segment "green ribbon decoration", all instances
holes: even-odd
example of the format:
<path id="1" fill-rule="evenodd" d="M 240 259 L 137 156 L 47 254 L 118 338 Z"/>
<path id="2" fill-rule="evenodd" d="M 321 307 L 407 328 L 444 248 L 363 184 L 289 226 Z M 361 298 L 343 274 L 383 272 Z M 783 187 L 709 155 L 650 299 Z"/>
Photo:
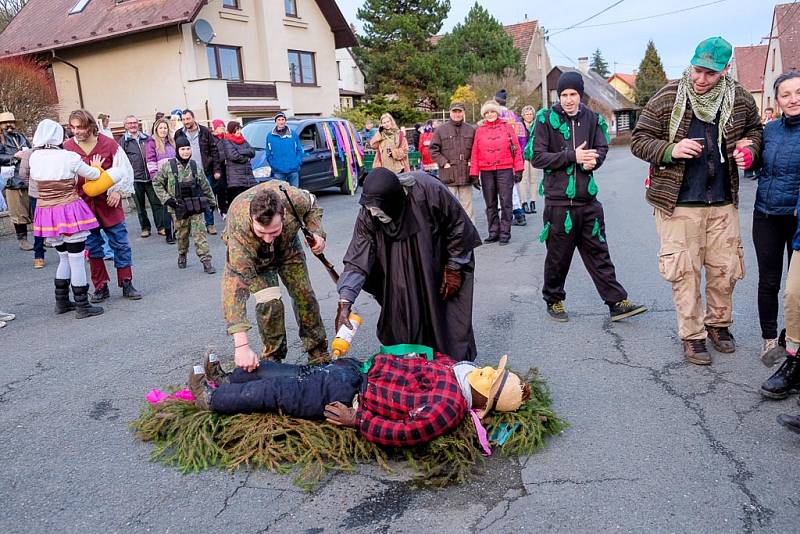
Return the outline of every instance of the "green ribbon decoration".
<path id="1" fill-rule="evenodd" d="M 543 108 L 538 111 L 536 115 L 536 119 L 542 124 L 546 123 L 545 113 L 545 109 Z"/>
<path id="2" fill-rule="evenodd" d="M 544 226 L 539 235 L 538 238 L 541 243 L 544 243 L 547 239 L 548 238 L 551 225 L 548 221 Z"/>
<path id="3" fill-rule="evenodd" d="M 600 230 L 600 225 L 599 220 L 600 219 L 596 218 L 595 219 L 591 235 L 594 237 L 598 237 L 598 239 L 601 243 L 605 243 L 605 239 L 601 233 Z"/>
<path id="4" fill-rule="evenodd" d="M 598 192 L 598 187 L 595 181 L 593 174 L 590 174 L 590 179 L 588 185 L 588 193 L 593 196 L 596 196 Z"/>
<path id="5" fill-rule="evenodd" d="M 544 197 L 545 193 L 544 188 L 544 180 L 541 180 L 538 187 L 538 193 L 540 197 Z"/>
<path id="6" fill-rule="evenodd" d="M 568 210 L 567 209 L 564 225 L 565 232 L 568 234 L 570 233 L 573 227 L 573 223 L 571 217 L 570 211 Z"/>
<path id="7" fill-rule="evenodd" d="M 575 170 L 575 164 L 571 164 L 571 165 L 567 167 L 566 172 L 569 178 L 565 193 L 568 198 L 573 199 L 576 195 Z"/>
<path id="8" fill-rule="evenodd" d="M 598 124 L 601 128 L 604 134 L 607 143 L 610 143 L 610 137 L 608 129 L 608 125 L 606 121 L 602 115 L 598 113 Z"/>
<path id="9" fill-rule="evenodd" d="M 551 127 L 555 130 L 559 130 L 561 123 L 560 119 L 557 113 L 553 113 L 552 110 L 549 113 L 549 120 Z"/>

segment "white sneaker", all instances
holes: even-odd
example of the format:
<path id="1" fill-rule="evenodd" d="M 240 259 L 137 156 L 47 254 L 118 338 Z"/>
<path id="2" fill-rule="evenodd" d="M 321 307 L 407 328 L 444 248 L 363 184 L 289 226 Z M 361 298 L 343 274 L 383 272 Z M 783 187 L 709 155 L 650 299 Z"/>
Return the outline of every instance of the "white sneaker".
<path id="1" fill-rule="evenodd" d="M 0 310 L 0 321 L 6 322 L 11 321 L 15 319 L 15 315 L 10 313 L 2 312 Z"/>

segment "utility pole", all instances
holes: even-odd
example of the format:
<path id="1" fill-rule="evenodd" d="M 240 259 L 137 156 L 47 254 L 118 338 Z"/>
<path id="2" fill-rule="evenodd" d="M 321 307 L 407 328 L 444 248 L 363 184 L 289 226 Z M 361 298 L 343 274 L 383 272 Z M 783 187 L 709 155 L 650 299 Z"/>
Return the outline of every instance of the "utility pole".
<path id="1" fill-rule="evenodd" d="M 542 73 L 541 76 L 542 97 L 541 99 L 543 108 L 549 108 L 548 99 L 548 93 L 547 78 L 548 72 L 546 72 L 547 66 L 546 57 L 547 59 L 546 42 L 548 38 L 547 31 L 544 27 L 540 27 L 542 37 L 541 54 L 541 62 L 540 68 Z"/>

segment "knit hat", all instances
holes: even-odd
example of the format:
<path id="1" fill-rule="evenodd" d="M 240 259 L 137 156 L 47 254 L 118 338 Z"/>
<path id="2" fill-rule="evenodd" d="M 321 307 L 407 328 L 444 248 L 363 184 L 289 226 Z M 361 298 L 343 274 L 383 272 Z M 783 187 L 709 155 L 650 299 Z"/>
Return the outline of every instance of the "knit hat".
<path id="1" fill-rule="evenodd" d="M 278 112 L 277 112 L 273 118 L 275 120 L 277 120 L 277 118 L 282 117 L 286 120 L 286 116 L 284 112 L 280 111 Z"/>
<path id="2" fill-rule="evenodd" d="M 497 102 L 493 100 L 486 101 L 481 107 L 481 116 L 483 117 L 488 111 L 493 111 L 499 114 L 501 111 L 500 107 Z"/>
<path id="3" fill-rule="evenodd" d="M 502 106 L 505 106 L 507 101 L 507 93 L 506 89 L 501 89 L 496 92 L 495 97 L 495 101 Z"/>
<path id="4" fill-rule="evenodd" d="M 237 129 L 241 128 L 241 124 L 237 121 L 229 121 L 227 125 L 227 131 L 230 135 L 235 133 Z"/>
<path id="5" fill-rule="evenodd" d="M 557 92 L 560 96 L 562 92 L 568 89 L 572 89 L 579 93 L 581 97 L 584 95 L 584 83 L 582 75 L 577 72 L 563 72 L 557 83 Z"/>
<path id="6" fill-rule="evenodd" d="M 225 122 L 220 119 L 214 119 L 212 122 L 212 129 L 215 130 L 220 127 L 225 127 Z"/>
<path id="7" fill-rule="evenodd" d="M 190 147 L 191 149 L 191 144 L 187 136 L 185 135 L 180 135 L 176 137 L 175 141 L 176 151 L 181 148 L 184 147 Z"/>

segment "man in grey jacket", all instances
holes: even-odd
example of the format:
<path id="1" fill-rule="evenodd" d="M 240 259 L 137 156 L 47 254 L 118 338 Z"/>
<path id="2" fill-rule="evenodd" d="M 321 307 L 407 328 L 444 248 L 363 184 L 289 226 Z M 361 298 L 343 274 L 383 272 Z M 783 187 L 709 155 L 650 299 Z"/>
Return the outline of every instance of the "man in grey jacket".
<path id="1" fill-rule="evenodd" d="M 455 101 L 450 107 L 450 120 L 434 130 L 430 150 L 431 156 L 438 165 L 439 169 L 439 178 L 459 201 L 472 222 L 475 222 L 473 207 L 473 185 L 470 180 L 469 173 L 469 162 L 474 138 L 475 128 L 464 121 L 464 104 Z"/>

